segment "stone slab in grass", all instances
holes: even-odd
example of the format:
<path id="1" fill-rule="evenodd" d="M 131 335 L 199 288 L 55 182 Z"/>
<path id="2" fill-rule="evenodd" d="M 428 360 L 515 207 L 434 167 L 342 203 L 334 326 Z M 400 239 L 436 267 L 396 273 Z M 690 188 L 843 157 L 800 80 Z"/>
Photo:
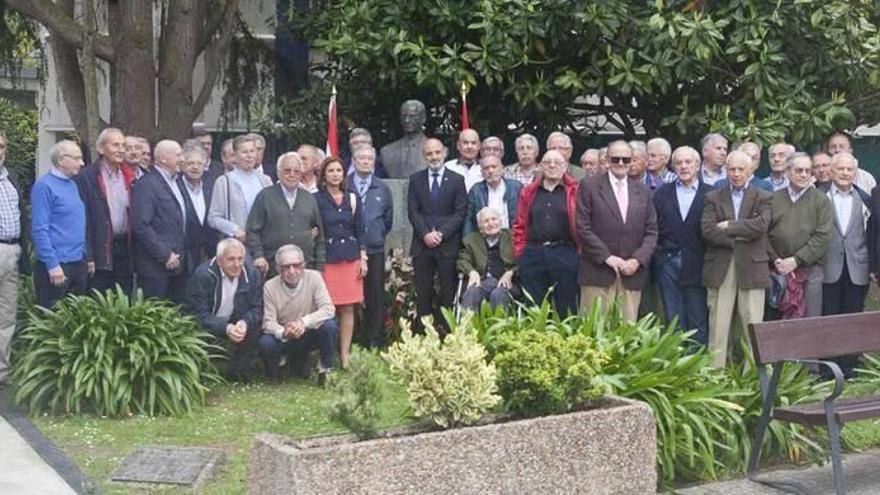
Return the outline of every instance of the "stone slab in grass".
<path id="1" fill-rule="evenodd" d="M 131 483 L 170 484 L 192 487 L 199 486 L 208 479 L 214 476 L 225 461 L 225 454 L 222 450 L 205 448 L 149 447 L 140 447 L 127 456 L 116 470 L 111 479 L 117 482 Z"/>

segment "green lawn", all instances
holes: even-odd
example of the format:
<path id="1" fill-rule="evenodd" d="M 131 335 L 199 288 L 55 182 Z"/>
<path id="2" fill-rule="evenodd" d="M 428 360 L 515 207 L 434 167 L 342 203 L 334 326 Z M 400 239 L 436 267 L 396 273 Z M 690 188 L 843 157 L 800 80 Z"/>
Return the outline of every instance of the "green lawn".
<path id="1" fill-rule="evenodd" d="M 343 428 L 326 417 L 325 404 L 331 396 L 330 391 L 317 388 L 312 381 L 292 380 L 280 385 L 223 385 L 213 390 L 207 405 L 185 418 L 158 418 L 102 419 L 86 416 L 72 416 L 57 418 L 45 416 L 34 418 L 34 423 L 69 455 L 98 486 L 102 493 L 113 494 L 151 492 L 143 489 L 134 489 L 109 481 L 110 476 L 125 456 L 138 446 L 158 445 L 219 447 L 227 452 L 227 464 L 222 475 L 202 488 L 201 493 L 222 494 L 245 493 L 247 455 L 254 435 L 267 432 L 299 437 L 306 437 L 343 432 Z M 391 390 L 384 405 L 383 426 L 388 427 L 408 423 L 406 398 L 401 390 Z M 171 488 L 154 492 L 180 491 Z"/>

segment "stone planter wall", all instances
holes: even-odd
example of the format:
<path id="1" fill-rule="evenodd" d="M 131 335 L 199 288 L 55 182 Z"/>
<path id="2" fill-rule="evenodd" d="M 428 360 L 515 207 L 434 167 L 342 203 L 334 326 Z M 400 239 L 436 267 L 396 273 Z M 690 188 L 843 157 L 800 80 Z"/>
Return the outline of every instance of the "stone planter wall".
<path id="1" fill-rule="evenodd" d="M 650 408 L 644 403 L 608 397 L 607 407 L 568 414 L 358 442 L 345 438 L 298 441 L 267 434 L 257 436 L 250 452 L 248 470 L 248 494 L 348 493 L 529 493 L 654 494 L 656 490 L 655 453 L 655 426 Z"/>

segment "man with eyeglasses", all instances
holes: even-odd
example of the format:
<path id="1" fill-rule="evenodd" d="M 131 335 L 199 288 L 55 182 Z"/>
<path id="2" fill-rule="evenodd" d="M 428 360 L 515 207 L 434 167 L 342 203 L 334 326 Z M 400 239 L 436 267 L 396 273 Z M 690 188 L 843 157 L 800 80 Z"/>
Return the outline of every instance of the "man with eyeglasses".
<path id="1" fill-rule="evenodd" d="M 567 134 L 558 131 L 554 131 L 548 137 L 546 143 L 546 148 L 548 151 L 553 150 L 560 152 L 568 165 L 566 173 L 570 175 L 576 182 L 580 182 L 586 175 L 586 171 L 579 166 L 571 163 L 571 159 L 573 152 L 573 147 L 571 139 Z"/>
<path id="2" fill-rule="evenodd" d="M 134 264 L 131 213 L 131 201 L 132 185 L 138 177 L 137 160 L 141 159 L 137 138 L 127 137 L 117 128 L 106 128 L 97 135 L 96 146 L 99 156 L 94 163 L 86 167 L 75 178 L 86 208 L 87 220 L 87 265 L 91 275 L 89 289 L 104 292 L 118 285 L 125 294 L 132 295 L 134 280 Z"/>
<path id="3" fill-rule="evenodd" d="M 0 129 L 0 388 L 8 384 L 11 371 L 10 356 L 11 342 L 15 329 L 17 308 L 19 275 L 30 273 L 25 236 L 27 230 L 25 224 L 25 210 L 20 187 L 15 174 L 6 166 L 7 138 Z"/>
<path id="4" fill-rule="evenodd" d="M 210 160 L 203 143 L 192 138 L 184 143 L 182 152 L 181 171 L 178 175 L 177 182 L 178 187 L 182 193 L 186 207 L 186 214 L 185 267 L 190 275 L 202 261 L 213 256 L 218 241 L 222 235 L 209 226 L 207 220 L 207 212 L 210 207 L 213 186 L 207 178 L 206 163 Z"/>
<path id="5" fill-rule="evenodd" d="M 50 149 L 51 169 L 36 181 L 31 191 L 31 231 L 36 257 L 34 272 L 34 283 L 38 305 L 49 308 L 68 294 L 86 295 L 88 286 L 88 273 L 86 263 L 86 209 L 73 178 L 83 167 L 82 152 L 77 144 L 68 140 L 61 140 Z"/>
<path id="6" fill-rule="evenodd" d="M 581 285 L 581 312 L 586 313 L 597 298 L 604 308 L 618 297 L 624 318 L 633 322 L 637 317 L 642 288 L 648 279 L 648 269 L 658 238 L 657 218 L 650 191 L 643 183 L 634 181 L 627 175 L 632 161 L 633 151 L 629 143 L 621 140 L 609 144 L 607 157 L 609 168 L 609 173 L 583 181 L 578 195 L 577 210 L 577 232 L 583 247 L 579 270 L 579 281 Z"/>
<path id="7" fill-rule="evenodd" d="M 553 304 L 557 313 L 563 317 L 574 314 L 577 310 L 577 256 L 578 251 L 575 221 L 575 206 L 578 184 L 566 171 L 569 163 L 559 151 L 551 150 L 546 153 L 540 163 L 541 173 L 533 182 L 524 187 L 517 204 L 517 212 L 512 231 L 515 257 L 518 261 L 518 271 L 522 288 L 535 302 L 540 303 L 553 287 Z"/>
<path id="8" fill-rule="evenodd" d="M 279 248 L 275 255 L 276 268 L 279 275 L 266 282 L 264 290 L 263 334 L 259 341 L 259 353 L 264 363 L 267 379 L 278 382 L 281 378 L 281 359 L 283 354 L 299 373 L 308 376 L 307 357 L 311 351 L 320 350 L 317 384 L 323 387 L 329 373 L 336 361 L 338 326 L 334 318 L 335 310 L 322 276 L 318 271 L 305 269 L 305 262 L 302 250 L 296 245 L 289 244 Z"/>
<path id="9" fill-rule="evenodd" d="M 255 355 L 258 341 L 262 333 L 263 295 L 262 278 L 247 258 L 244 245 L 235 238 L 226 238 L 217 243 L 215 258 L 207 260 L 198 266 L 187 283 L 187 308 L 199 321 L 206 330 L 219 340 L 227 342 L 232 349 L 226 376 L 231 381 L 250 382 L 249 369 Z"/>

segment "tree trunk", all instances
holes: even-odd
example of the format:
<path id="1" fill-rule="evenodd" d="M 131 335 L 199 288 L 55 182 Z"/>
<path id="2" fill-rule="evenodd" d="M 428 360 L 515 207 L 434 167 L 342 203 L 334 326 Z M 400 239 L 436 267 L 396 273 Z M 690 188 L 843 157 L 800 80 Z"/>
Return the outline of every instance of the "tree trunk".
<path id="1" fill-rule="evenodd" d="M 158 137 L 156 131 L 156 101 L 153 41 L 153 1 L 115 1 L 107 3 L 110 36 L 117 52 L 117 63 L 111 65 L 111 123 L 125 132 L 145 137 L 153 141 Z"/>
<path id="2" fill-rule="evenodd" d="M 168 13 L 165 17 L 162 31 L 163 35 L 159 47 L 159 101 L 158 105 L 159 125 L 159 134 L 163 137 L 181 140 L 189 136 L 193 119 L 192 113 L 193 97 L 193 70 L 199 54 L 196 50 L 200 40 L 199 20 L 194 18 L 197 14 L 196 0 L 172 0 L 167 4 Z"/>
<path id="3" fill-rule="evenodd" d="M 98 94 L 97 69 L 97 59 L 95 55 L 95 37 L 97 33 L 97 26 L 95 8 L 93 0 L 84 0 L 82 4 L 83 18 L 85 27 L 83 45 L 80 59 L 83 72 L 83 80 L 86 110 L 86 135 L 81 136 L 84 140 L 83 145 L 88 147 L 90 160 L 94 160 L 98 155 L 96 140 L 101 128 L 100 121 L 100 114 Z"/>

